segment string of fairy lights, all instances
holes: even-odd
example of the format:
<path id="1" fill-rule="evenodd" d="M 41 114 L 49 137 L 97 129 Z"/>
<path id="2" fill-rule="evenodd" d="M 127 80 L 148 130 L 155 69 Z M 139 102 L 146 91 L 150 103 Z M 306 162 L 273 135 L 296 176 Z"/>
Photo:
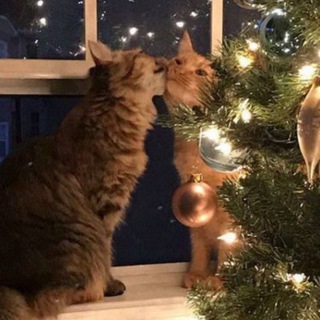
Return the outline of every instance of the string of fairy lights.
<path id="1" fill-rule="evenodd" d="M 220 132 L 217 126 L 213 123 L 209 128 L 202 130 L 201 135 L 212 140 L 213 142 L 218 143 L 215 147 L 215 149 L 222 152 L 226 155 L 231 155 L 233 148 L 231 142 Z M 253 64 L 255 60 L 255 53 L 261 49 L 261 44 L 251 39 L 246 39 L 247 47 L 247 51 L 242 53 L 238 53 L 236 57 L 238 62 L 239 68 L 244 70 L 250 68 Z M 250 123 L 253 117 L 250 107 L 251 103 L 249 98 L 239 102 L 238 112 L 234 119 L 235 124 L 236 123 L 243 120 L 243 123 Z M 305 64 L 298 69 L 298 75 L 299 79 L 303 82 L 310 82 L 314 78 L 317 73 L 318 69 L 316 64 Z M 271 12 L 280 15 L 284 15 L 283 11 L 279 9 L 280 10 L 274 10 Z M 319 58 L 320 56 L 320 50 L 319 52 Z"/>

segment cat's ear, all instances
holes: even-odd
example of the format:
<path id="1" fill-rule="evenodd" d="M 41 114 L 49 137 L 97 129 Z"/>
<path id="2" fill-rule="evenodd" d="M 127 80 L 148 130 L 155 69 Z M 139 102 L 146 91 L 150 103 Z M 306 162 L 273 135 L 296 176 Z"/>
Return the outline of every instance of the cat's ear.
<path id="1" fill-rule="evenodd" d="M 188 32 L 186 31 L 185 30 L 179 44 L 179 49 L 178 53 L 181 54 L 189 53 L 194 51 L 190 37 Z"/>
<path id="2" fill-rule="evenodd" d="M 88 44 L 91 54 L 96 65 L 106 64 L 110 62 L 112 62 L 112 52 L 110 48 L 106 45 L 99 41 L 97 42 L 93 41 L 89 41 Z"/>

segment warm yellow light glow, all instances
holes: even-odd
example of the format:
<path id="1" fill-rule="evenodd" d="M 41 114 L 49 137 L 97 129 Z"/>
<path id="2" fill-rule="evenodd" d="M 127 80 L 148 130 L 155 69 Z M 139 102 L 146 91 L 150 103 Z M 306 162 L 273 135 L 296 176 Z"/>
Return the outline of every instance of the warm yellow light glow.
<path id="1" fill-rule="evenodd" d="M 250 51 L 254 51 L 254 52 L 258 50 L 260 48 L 260 44 L 256 42 L 252 41 L 254 40 L 248 39 L 250 40 L 247 40 L 248 47 Z"/>
<path id="2" fill-rule="evenodd" d="M 218 129 L 213 127 L 202 131 L 202 136 L 207 138 L 213 141 L 217 142 L 220 138 L 220 133 Z"/>
<path id="3" fill-rule="evenodd" d="M 39 19 L 39 21 L 42 26 L 46 26 L 47 24 L 47 20 L 44 16 L 43 18 Z"/>
<path id="4" fill-rule="evenodd" d="M 299 75 L 301 80 L 311 80 L 315 75 L 316 71 L 316 67 L 313 65 L 306 65 L 299 69 Z"/>
<path id="5" fill-rule="evenodd" d="M 232 147 L 230 143 L 225 141 L 221 142 L 217 147 L 214 148 L 217 150 L 222 152 L 223 154 L 228 155 L 231 153 L 232 149 Z"/>
<path id="6" fill-rule="evenodd" d="M 303 283 L 306 279 L 306 278 L 305 274 L 301 273 L 303 274 L 293 274 L 291 277 L 292 281 L 297 284 L 299 284 Z"/>
<path id="7" fill-rule="evenodd" d="M 251 121 L 252 117 L 252 116 L 251 112 L 247 109 L 243 110 L 241 114 L 241 119 L 242 117 L 243 122 L 248 123 Z"/>
<path id="8" fill-rule="evenodd" d="M 176 21 L 176 26 L 179 28 L 183 28 L 185 26 L 185 22 L 183 21 L 178 21 L 177 23 Z"/>
<path id="9" fill-rule="evenodd" d="M 246 99 L 240 103 L 239 107 L 241 114 L 241 118 L 245 123 L 249 123 L 252 118 L 252 114 L 251 113 L 248 109 L 249 101 L 249 99 Z M 238 118 L 237 118 L 235 122 L 238 122 Z"/>
<path id="10" fill-rule="evenodd" d="M 281 16 L 285 16 L 286 14 L 286 13 L 283 9 L 279 8 L 276 8 L 272 10 L 271 13 L 271 14 L 275 14 Z"/>
<path id="11" fill-rule="evenodd" d="M 139 29 L 135 27 L 131 27 L 130 29 L 129 27 L 129 34 L 132 35 L 136 35 Z"/>
<path id="12" fill-rule="evenodd" d="M 229 232 L 219 237 L 218 238 L 218 239 L 223 241 L 230 245 L 236 242 L 237 238 L 237 234 L 234 232 Z"/>
<path id="13" fill-rule="evenodd" d="M 253 59 L 248 56 L 240 55 L 239 56 L 238 54 L 237 59 L 239 63 L 242 68 L 247 68 L 249 66 L 253 63 Z"/>

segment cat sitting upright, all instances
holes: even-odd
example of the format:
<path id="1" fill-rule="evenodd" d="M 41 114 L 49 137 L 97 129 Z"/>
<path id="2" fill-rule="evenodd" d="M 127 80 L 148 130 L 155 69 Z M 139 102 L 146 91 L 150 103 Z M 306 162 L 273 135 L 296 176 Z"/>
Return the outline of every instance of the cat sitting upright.
<path id="1" fill-rule="evenodd" d="M 195 106 L 201 106 L 201 91 L 209 81 L 214 81 L 214 71 L 211 66 L 213 64 L 207 59 L 194 51 L 188 32 L 184 32 L 183 36 L 180 42 L 177 56 L 170 60 L 168 64 L 168 76 L 167 85 L 164 98 L 168 106 L 169 112 L 173 112 L 175 106 L 180 104 L 185 105 L 191 108 Z M 190 288 L 195 282 L 200 281 L 212 289 L 221 289 L 222 283 L 218 277 L 214 277 L 220 266 L 224 261 L 227 253 L 232 251 L 234 248 L 218 240 L 219 237 L 229 229 L 231 222 L 229 215 L 220 206 L 213 218 L 204 226 L 190 229 L 192 252 L 192 257 L 189 269 L 184 278 L 183 283 L 184 286 Z M 216 171 L 205 164 L 200 158 L 197 141 L 188 141 L 187 139 L 176 136 L 174 146 L 174 163 L 179 173 L 182 182 L 187 181 L 189 175 L 193 173 L 201 173 L 205 181 L 215 189 L 222 184 L 227 175 Z M 218 263 L 210 270 L 210 260 L 213 252 L 218 258 Z"/>
<path id="2" fill-rule="evenodd" d="M 164 63 L 137 50 L 113 52 L 101 43 L 90 42 L 90 48 L 96 65 L 92 70 L 92 86 L 82 103 L 74 108 L 63 121 L 55 135 L 37 139 L 13 153 L 2 163 L 0 170 L 0 319 L 13 320 L 32 320 L 55 316 L 67 305 L 76 303 L 101 299 L 105 295 L 121 294 L 125 288 L 121 282 L 112 278 L 110 273 L 111 259 L 111 244 L 113 231 L 122 218 L 138 179 L 145 169 L 147 161 L 144 145 L 146 134 L 155 118 L 156 110 L 152 102 L 152 96 L 164 94 L 167 68 Z"/>

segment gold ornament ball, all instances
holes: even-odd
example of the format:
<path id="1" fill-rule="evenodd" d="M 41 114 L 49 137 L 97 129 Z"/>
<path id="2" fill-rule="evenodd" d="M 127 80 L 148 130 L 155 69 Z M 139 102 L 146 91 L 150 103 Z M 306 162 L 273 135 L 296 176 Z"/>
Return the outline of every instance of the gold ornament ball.
<path id="1" fill-rule="evenodd" d="M 217 208 L 217 201 L 216 196 L 212 188 L 206 183 L 198 180 L 191 176 L 191 180 L 181 185 L 175 192 L 172 199 L 172 209 L 175 216 L 179 222 L 186 226 L 193 228 L 200 227 L 208 223 L 213 217 Z"/>

